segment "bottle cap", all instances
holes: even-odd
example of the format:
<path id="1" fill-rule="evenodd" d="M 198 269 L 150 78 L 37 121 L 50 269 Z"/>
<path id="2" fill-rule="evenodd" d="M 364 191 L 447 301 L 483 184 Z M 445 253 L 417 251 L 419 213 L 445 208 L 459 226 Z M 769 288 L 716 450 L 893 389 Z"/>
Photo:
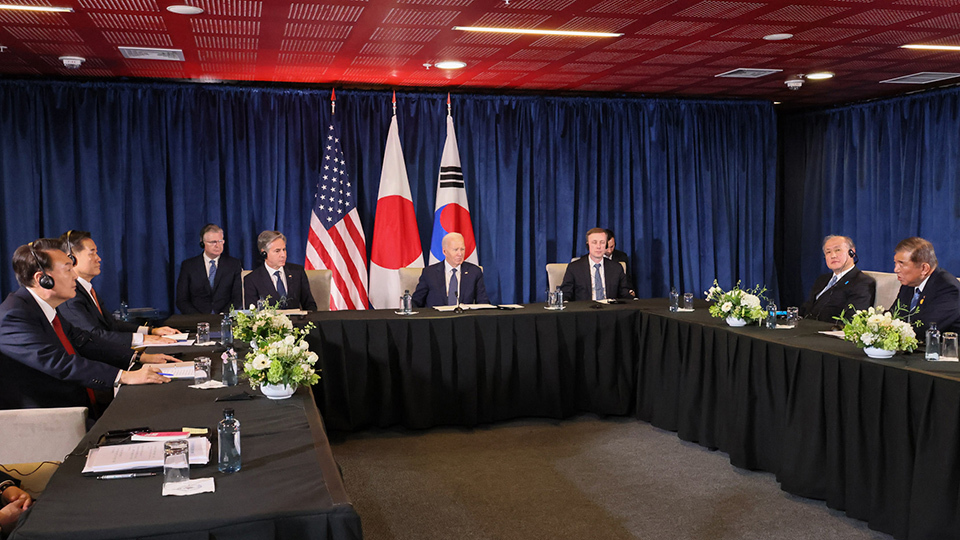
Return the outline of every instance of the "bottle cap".
<path id="1" fill-rule="evenodd" d="M 228 415 L 230 416 L 234 415 L 234 409 L 232 408 L 226 408 L 223 410 L 224 414 L 224 415 Z"/>

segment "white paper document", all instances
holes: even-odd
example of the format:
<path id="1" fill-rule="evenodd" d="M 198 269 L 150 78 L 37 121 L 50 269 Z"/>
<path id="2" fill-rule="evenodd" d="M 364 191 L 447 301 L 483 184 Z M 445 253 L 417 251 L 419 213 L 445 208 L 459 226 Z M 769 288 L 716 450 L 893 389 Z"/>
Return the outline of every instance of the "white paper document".
<path id="1" fill-rule="evenodd" d="M 144 442 L 138 443 L 114 445 L 101 447 L 90 450 L 82 473 L 100 473 L 155 468 L 163 468 L 164 454 L 164 442 Z M 208 463 L 211 446 L 210 441 L 204 437 L 190 437 L 189 442 L 190 465 L 204 465 Z"/>
<path id="2" fill-rule="evenodd" d="M 193 479 L 180 482 L 163 483 L 162 496 L 185 496 L 208 492 L 215 493 L 215 482 L 214 478 L 205 478 Z"/>
<path id="3" fill-rule="evenodd" d="M 495 309 L 496 309 L 496 306 L 491 304 L 460 304 L 459 307 L 463 310 Z M 454 311 L 457 307 L 455 304 L 450 306 L 434 306 L 435 310 L 443 312 L 447 312 Z"/>
<path id="4" fill-rule="evenodd" d="M 834 331 L 819 331 L 818 333 L 842 339 L 844 338 L 844 332 L 841 330 L 836 330 Z"/>
<path id="5" fill-rule="evenodd" d="M 162 364 L 158 365 L 162 373 L 168 374 L 169 378 L 176 379 L 194 379 L 194 362 L 190 362 L 182 362 Z"/>

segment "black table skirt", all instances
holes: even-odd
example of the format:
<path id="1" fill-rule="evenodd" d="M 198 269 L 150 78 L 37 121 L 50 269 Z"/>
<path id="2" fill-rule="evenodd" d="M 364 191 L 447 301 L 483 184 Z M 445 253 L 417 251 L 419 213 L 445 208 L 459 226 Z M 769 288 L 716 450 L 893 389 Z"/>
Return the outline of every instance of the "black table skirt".
<path id="1" fill-rule="evenodd" d="M 920 353 L 898 356 L 891 360 L 870 360 L 850 343 L 816 334 L 830 325 L 805 320 L 797 330 L 768 330 L 756 327 L 730 328 L 698 311 L 694 314 L 670 314 L 661 309 L 645 311 L 640 320 L 640 364 L 638 368 L 636 417 L 675 432 L 683 439 L 726 451 L 735 466 L 774 472 L 783 489 L 796 495 L 825 500 L 828 505 L 898 538 L 960 538 L 958 496 L 960 492 L 960 383 L 957 379 L 960 365 L 923 363 Z"/>
<path id="2" fill-rule="evenodd" d="M 551 312 L 536 304 L 511 312 L 481 311 L 457 315 L 424 310 L 418 315 L 404 317 L 382 312 L 342 318 L 327 316 L 313 320 L 317 326 L 309 338 L 312 350 L 319 351 L 323 367 L 321 405 L 329 429 L 354 430 L 375 426 L 402 425 L 413 428 L 452 425 L 469 426 L 521 417 L 564 418 L 582 412 L 627 416 L 633 409 L 638 311 L 631 305 L 591 309 L 587 303 L 574 303 L 561 312 Z"/>
<path id="3" fill-rule="evenodd" d="M 571 303 L 563 312 L 544 311 L 542 303 L 511 312 L 483 311 L 458 315 L 427 310 L 406 318 L 387 311 L 314 313 L 304 318 L 318 325 L 308 339 L 321 358 L 323 373 L 315 395 L 330 429 L 349 430 L 399 425 L 418 429 L 444 425 L 470 426 L 522 417 L 563 418 L 582 413 L 632 416 L 677 433 L 680 438 L 726 452 L 735 466 L 772 472 L 787 492 L 817 499 L 900 539 L 960 538 L 960 364 L 924 362 L 920 352 L 887 360 L 871 360 L 848 342 L 816 333 L 830 325 L 806 320 L 795 330 L 769 330 L 758 327 L 730 328 L 721 320 L 710 318 L 702 301 L 694 313 L 668 313 L 665 300 L 653 299 L 594 309 L 587 303 Z"/>

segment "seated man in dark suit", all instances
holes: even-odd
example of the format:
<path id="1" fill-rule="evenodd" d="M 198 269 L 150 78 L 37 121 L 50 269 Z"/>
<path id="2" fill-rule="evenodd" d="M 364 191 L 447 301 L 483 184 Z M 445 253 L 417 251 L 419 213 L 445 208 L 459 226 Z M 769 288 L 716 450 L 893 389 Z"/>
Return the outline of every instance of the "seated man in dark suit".
<path id="1" fill-rule="evenodd" d="M 631 296 L 635 296 L 633 277 L 630 270 L 629 258 L 625 252 L 616 249 L 616 240 L 614 232 L 610 229 L 604 229 L 607 237 L 607 246 L 604 252 L 604 257 L 619 263 L 622 263 L 626 276 L 628 286 Z M 580 258 L 588 257 L 589 253 L 581 256 Z"/>
<path id="2" fill-rule="evenodd" d="M 593 228 L 588 231 L 586 236 L 589 252 L 588 256 L 582 257 L 568 265 L 562 281 L 561 288 L 565 298 L 571 301 L 631 298 L 630 291 L 623 268 L 620 264 L 604 256 L 607 249 L 607 235 L 605 229 L 599 228 Z"/>
<path id="3" fill-rule="evenodd" d="M 940 331 L 960 332 L 960 282 L 947 271 L 938 267 L 938 263 L 932 243 L 922 238 L 912 237 L 901 241 L 895 248 L 895 272 L 901 285 L 895 305 L 899 305 L 902 311 L 909 309 L 912 313 L 910 321 L 921 321 L 921 326 L 914 329 L 919 340 L 924 340 L 929 323 L 936 323 Z"/>
<path id="4" fill-rule="evenodd" d="M 863 273 L 855 264 L 855 246 L 850 237 L 831 235 L 825 238 L 822 247 L 826 264 L 831 271 L 818 277 L 811 290 L 808 299 L 800 308 L 800 316 L 827 322 L 832 322 L 845 311 L 847 316 L 851 316 L 853 311 L 866 309 L 873 306 L 876 292 L 876 281 L 871 277 Z"/>
<path id="5" fill-rule="evenodd" d="M 16 249 L 13 258 L 13 270 L 21 287 L 0 303 L 0 409 L 51 407 L 91 406 L 92 390 L 111 390 L 117 384 L 147 384 L 169 382 L 168 378 L 160 375 L 161 367 L 152 363 L 132 372 L 125 368 L 138 357 L 129 348 L 95 340 L 91 334 L 75 327 L 57 315 L 56 307 L 76 295 L 76 278 L 73 261 L 60 248 L 60 241 L 53 239 L 42 239 Z"/>
<path id="6" fill-rule="evenodd" d="M 226 313 L 232 308 L 243 309 L 241 279 L 242 265 L 238 259 L 223 254 L 225 241 L 222 229 L 215 224 L 208 224 L 201 230 L 200 243 L 204 253 L 183 261 L 177 282 L 176 295 L 176 305 L 180 312 L 185 314 L 202 313 Z"/>
<path id="7" fill-rule="evenodd" d="M 489 300 L 485 288 L 482 270 L 477 266 L 465 261 L 465 243 L 462 235 L 453 231 L 442 238 L 442 251 L 446 260 L 431 265 L 424 269 L 412 298 L 415 307 L 429 307 L 445 305 L 472 304 L 488 304 Z"/>
<path id="8" fill-rule="evenodd" d="M 303 266 L 287 262 L 286 237 L 278 231 L 263 231 L 258 237 L 258 249 L 264 264 L 255 268 L 244 280 L 244 295 L 247 303 L 252 304 L 262 299 L 268 299 L 273 303 L 279 303 L 281 309 L 296 309 L 315 311 L 317 306 L 309 286 L 309 282 Z"/>
<path id="9" fill-rule="evenodd" d="M 176 333 L 175 329 L 169 327 L 151 328 L 129 322 L 116 320 L 109 309 L 103 306 L 92 284 L 92 280 L 101 273 L 101 259 L 96 245 L 89 232 L 72 230 L 60 236 L 61 248 L 76 261 L 75 271 L 78 277 L 76 295 L 59 306 L 57 310 L 61 317 L 76 327 L 92 334 L 95 339 L 109 341 L 119 346 L 131 347 L 146 343 L 176 343 L 162 336 Z M 165 357 L 172 361 L 173 357 Z"/>

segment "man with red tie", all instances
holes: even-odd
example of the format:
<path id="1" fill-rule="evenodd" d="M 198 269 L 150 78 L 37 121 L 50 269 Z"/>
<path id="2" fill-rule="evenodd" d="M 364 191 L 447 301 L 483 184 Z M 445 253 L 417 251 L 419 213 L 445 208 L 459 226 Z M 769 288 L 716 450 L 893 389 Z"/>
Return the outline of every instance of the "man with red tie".
<path id="1" fill-rule="evenodd" d="M 89 333 L 75 327 L 58 316 L 55 308 L 76 295 L 76 277 L 73 261 L 61 249 L 57 239 L 41 239 L 16 249 L 13 258 L 13 270 L 21 287 L 0 303 L 0 409 L 79 406 L 90 406 L 93 390 L 106 390 L 120 384 L 148 384 L 169 382 L 161 373 L 161 367 L 153 363 L 136 370 L 126 370 L 134 356 L 128 345 L 124 347 L 97 340 Z"/>
<path id="2" fill-rule="evenodd" d="M 57 308 L 58 314 L 74 326 L 90 333 L 97 339 L 128 347 L 140 345 L 144 343 L 176 343 L 162 336 L 177 333 L 175 329 L 169 327 L 151 328 L 128 322 L 115 320 L 110 311 L 102 305 L 91 281 L 101 273 L 101 259 L 98 249 L 89 232 L 72 230 L 60 236 L 61 248 L 76 261 L 74 270 L 78 277 L 75 297 L 68 300 Z"/>

